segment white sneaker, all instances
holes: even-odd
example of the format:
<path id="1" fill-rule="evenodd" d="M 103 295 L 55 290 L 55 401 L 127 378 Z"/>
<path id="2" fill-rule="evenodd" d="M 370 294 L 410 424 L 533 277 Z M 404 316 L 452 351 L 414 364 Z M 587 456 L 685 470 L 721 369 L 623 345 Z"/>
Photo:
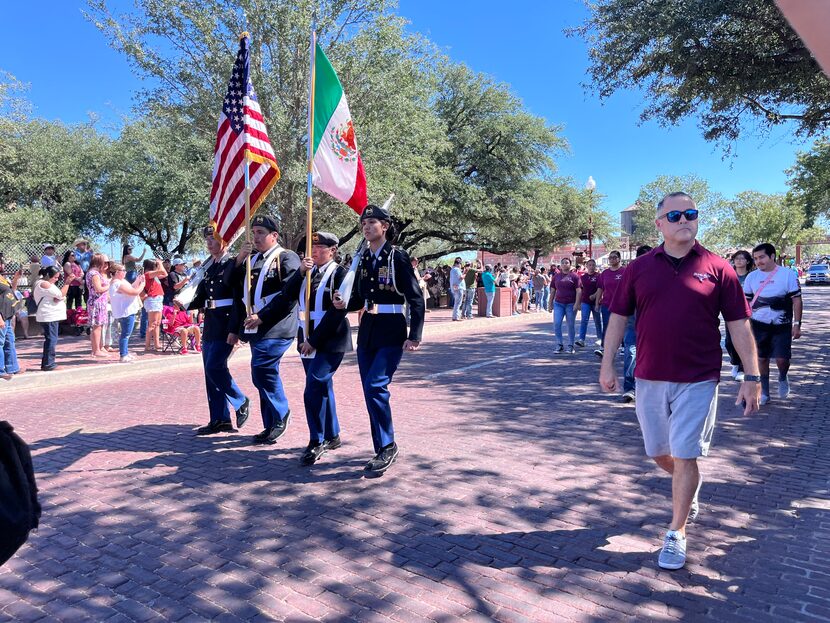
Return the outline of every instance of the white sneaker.
<path id="1" fill-rule="evenodd" d="M 130 355 L 126 355 L 126 356 L 120 358 L 119 361 L 121 363 L 132 363 L 134 362 L 134 358 Z"/>
<path id="2" fill-rule="evenodd" d="M 692 522 L 696 520 L 699 515 L 700 510 L 699 499 L 699 493 L 703 483 L 703 478 L 702 474 L 699 474 L 699 481 L 691 504 L 690 511 L 688 517 L 688 521 Z"/>
<path id="3" fill-rule="evenodd" d="M 743 382 L 745 377 L 745 375 L 743 371 L 739 371 L 735 377 L 734 377 L 737 382 Z"/>
<path id="4" fill-rule="evenodd" d="M 666 535 L 663 546 L 658 559 L 658 566 L 664 569 L 674 570 L 682 568 L 685 564 L 686 560 L 686 538 L 682 536 L 679 532 L 673 530 L 669 530 Z"/>
<path id="5" fill-rule="evenodd" d="M 730 373 L 732 378 L 736 380 L 738 375 L 740 371 L 739 366 L 735 365 L 733 365 Z"/>

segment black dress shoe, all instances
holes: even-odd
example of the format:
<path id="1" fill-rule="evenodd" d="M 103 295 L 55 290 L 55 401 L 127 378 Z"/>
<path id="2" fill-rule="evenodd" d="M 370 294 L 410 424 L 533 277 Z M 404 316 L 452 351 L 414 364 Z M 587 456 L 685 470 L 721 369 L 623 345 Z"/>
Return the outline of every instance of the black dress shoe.
<path id="1" fill-rule="evenodd" d="M 342 444 L 341 440 L 339 435 L 338 435 L 330 439 L 323 441 L 328 450 L 332 450 L 340 448 Z"/>
<path id="2" fill-rule="evenodd" d="M 290 419 L 290 410 L 285 417 L 279 422 L 269 429 L 268 434 L 263 441 L 263 443 L 270 444 L 274 444 L 286 432 Z"/>
<path id="3" fill-rule="evenodd" d="M 398 455 L 398 447 L 394 442 L 381 450 L 373 459 L 368 462 L 364 469 L 366 476 L 379 476 L 386 472 L 395 461 Z"/>
<path id="4" fill-rule="evenodd" d="M 301 465 L 308 466 L 312 465 L 317 462 L 328 449 L 327 445 L 324 441 L 323 443 L 309 443 L 300 460 Z"/>
<path id="5" fill-rule="evenodd" d="M 231 423 L 229 422 L 212 422 L 207 425 L 197 429 L 196 434 L 200 436 L 215 434 L 223 432 L 236 432 Z"/>
<path id="6" fill-rule="evenodd" d="M 266 440 L 270 434 L 271 428 L 265 428 L 264 430 L 257 434 L 253 436 L 253 444 L 261 444 L 266 443 L 265 439 Z"/>
<path id="7" fill-rule="evenodd" d="M 236 420 L 237 428 L 241 429 L 248 419 L 250 414 L 250 399 L 246 397 L 243 403 L 237 411 L 236 409 Z"/>

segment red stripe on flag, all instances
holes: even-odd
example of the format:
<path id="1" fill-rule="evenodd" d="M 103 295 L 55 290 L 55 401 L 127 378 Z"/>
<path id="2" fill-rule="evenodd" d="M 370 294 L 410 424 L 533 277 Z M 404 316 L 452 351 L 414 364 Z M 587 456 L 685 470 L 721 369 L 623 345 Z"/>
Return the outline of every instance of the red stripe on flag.
<path id="1" fill-rule="evenodd" d="M 357 172 L 354 193 L 346 203 L 360 216 L 368 203 L 367 194 L 366 178 L 361 156 L 358 152 Z"/>

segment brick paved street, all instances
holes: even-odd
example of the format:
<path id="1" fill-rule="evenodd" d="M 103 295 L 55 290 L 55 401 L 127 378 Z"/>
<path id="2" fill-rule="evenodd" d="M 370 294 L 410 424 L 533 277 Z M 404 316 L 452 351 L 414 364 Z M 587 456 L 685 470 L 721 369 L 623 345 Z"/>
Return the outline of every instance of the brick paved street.
<path id="1" fill-rule="evenodd" d="M 82 366 L 47 376 L 35 371 L 2 386 L 2 414 L 32 446 L 44 510 L 40 531 L 0 571 L 0 619 L 19 621 L 437 621 L 592 621 L 643 620 L 830 621 L 830 505 L 828 498 L 830 403 L 824 390 L 830 354 L 830 291 L 806 289 L 805 337 L 794 350 L 793 395 L 785 404 L 775 400 L 758 415 L 745 419 L 733 405 L 736 386 L 724 380 L 713 455 L 703 462 L 702 517 L 689 533 L 690 563 L 677 573 L 658 570 L 655 559 L 669 515 L 670 481 L 644 458 L 633 408 L 597 392 L 598 360 L 589 351 L 573 356 L 552 356 L 549 315 L 458 323 L 429 323 L 422 352 L 406 356 L 393 386 L 393 407 L 401 458 L 384 479 L 364 480 L 360 472 L 372 449 L 353 354 L 335 378 L 344 445 L 310 470 L 297 463 L 308 436 L 302 412 L 302 367 L 294 354 L 284 361 L 283 372 L 294 414 L 288 433 L 275 448 L 250 447 L 247 439 L 260 428 L 256 409 L 243 433 L 196 439 L 192 429 L 208 420 L 198 359 L 160 359 L 131 366 Z M 252 392 L 245 351 L 232 359 L 232 370 L 246 392 Z"/>

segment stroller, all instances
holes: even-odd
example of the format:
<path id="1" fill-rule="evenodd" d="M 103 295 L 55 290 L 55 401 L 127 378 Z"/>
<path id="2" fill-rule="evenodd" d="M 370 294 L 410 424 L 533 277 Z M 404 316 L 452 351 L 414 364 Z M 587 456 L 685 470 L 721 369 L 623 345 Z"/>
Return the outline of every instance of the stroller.
<path id="1" fill-rule="evenodd" d="M 83 308 L 78 308 L 74 309 L 67 309 L 67 326 L 71 328 L 75 336 L 80 336 L 85 330 L 88 335 L 89 333 L 89 316 L 87 310 Z"/>

